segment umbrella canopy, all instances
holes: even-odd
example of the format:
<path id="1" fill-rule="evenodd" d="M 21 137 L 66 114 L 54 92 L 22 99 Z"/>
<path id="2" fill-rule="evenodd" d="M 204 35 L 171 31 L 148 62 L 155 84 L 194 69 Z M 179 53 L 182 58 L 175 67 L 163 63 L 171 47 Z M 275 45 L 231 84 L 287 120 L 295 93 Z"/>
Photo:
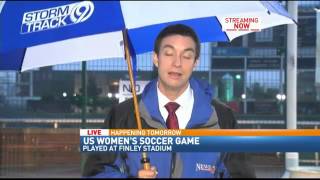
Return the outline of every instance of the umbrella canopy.
<path id="1" fill-rule="evenodd" d="M 185 2 L 165 1 L 120 1 L 86 1 L 76 2 L 68 1 L 28 2 L 24 1 L 18 2 L 4 2 L 0 17 L 0 70 L 18 70 L 22 71 L 45 66 L 106 58 L 124 57 L 123 30 L 127 29 L 128 42 L 132 55 L 152 51 L 154 41 L 158 33 L 167 25 L 179 23 L 192 27 L 198 35 L 201 42 L 222 41 L 228 41 L 245 34 L 278 25 L 294 23 L 284 8 L 279 3 L 272 1 L 189 1 Z"/>

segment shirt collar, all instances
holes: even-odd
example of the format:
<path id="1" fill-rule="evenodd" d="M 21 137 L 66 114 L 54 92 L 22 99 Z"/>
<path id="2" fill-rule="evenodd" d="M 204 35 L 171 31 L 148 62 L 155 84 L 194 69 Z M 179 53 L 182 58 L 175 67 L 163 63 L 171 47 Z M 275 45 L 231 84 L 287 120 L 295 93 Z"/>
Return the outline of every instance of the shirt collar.
<path id="1" fill-rule="evenodd" d="M 191 97 L 192 99 L 193 93 L 193 92 L 190 86 L 190 83 L 188 83 L 188 87 L 186 89 L 177 99 L 173 101 L 174 102 L 178 103 L 181 106 L 179 107 L 183 107 L 187 105 Z M 157 93 L 158 95 L 159 107 L 164 107 L 168 102 L 172 102 L 172 101 L 165 96 L 160 90 L 158 86 L 158 81 L 157 83 Z"/>

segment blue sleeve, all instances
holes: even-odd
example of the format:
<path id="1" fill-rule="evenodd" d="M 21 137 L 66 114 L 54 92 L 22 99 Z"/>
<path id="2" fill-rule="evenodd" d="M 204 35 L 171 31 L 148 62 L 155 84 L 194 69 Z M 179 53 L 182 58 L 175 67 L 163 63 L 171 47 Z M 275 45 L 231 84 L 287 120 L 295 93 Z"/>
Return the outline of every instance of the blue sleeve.
<path id="1" fill-rule="evenodd" d="M 122 158 L 118 152 L 116 160 L 111 164 L 108 164 L 104 165 L 104 170 L 101 172 L 93 176 L 87 177 L 84 178 L 128 178 L 128 174 L 125 161 L 126 160 L 122 159 Z"/>
<path id="2" fill-rule="evenodd" d="M 127 178 L 129 177 L 125 174 L 121 172 L 115 168 L 107 166 L 105 166 L 105 168 L 103 172 L 99 173 L 94 176 L 87 177 L 90 178 Z"/>

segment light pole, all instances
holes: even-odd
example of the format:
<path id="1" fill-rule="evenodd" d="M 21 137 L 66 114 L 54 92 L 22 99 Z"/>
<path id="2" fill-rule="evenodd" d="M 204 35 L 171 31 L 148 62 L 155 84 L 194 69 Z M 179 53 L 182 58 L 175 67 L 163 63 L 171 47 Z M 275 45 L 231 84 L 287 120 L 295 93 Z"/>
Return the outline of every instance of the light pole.
<path id="1" fill-rule="evenodd" d="M 287 121 L 287 129 L 297 129 L 297 24 L 289 24 L 287 31 L 287 94 L 287 109 L 286 111 L 287 117 L 286 123 Z M 299 154 L 296 152 L 285 153 L 285 163 L 286 171 L 283 177 L 290 177 L 291 171 L 299 167 Z M 298 1 L 287 1 L 288 5 L 288 12 L 297 23 L 298 17 Z"/>

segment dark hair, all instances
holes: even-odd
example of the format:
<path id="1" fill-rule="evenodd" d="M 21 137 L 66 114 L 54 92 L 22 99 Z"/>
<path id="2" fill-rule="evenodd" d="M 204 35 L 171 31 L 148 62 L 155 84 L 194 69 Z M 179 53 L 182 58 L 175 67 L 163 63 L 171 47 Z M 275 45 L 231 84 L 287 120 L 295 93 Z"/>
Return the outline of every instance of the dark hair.
<path id="1" fill-rule="evenodd" d="M 187 36 L 192 38 L 196 45 L 196 58 L 194 59 L 198 59 L 200 54 L 200 43 L 198 38 L 194 30 L 188 26 L 181 24 L 174 24 L 176 25 L 172 25 L 168 26 L 161 31 L 158 35 L 155 42 L 154 47 L 154 52 L 157 54 L 159 54 L 160 46 L 161 43 L 164 38 L 171 35 L 178 35 Z"/>

